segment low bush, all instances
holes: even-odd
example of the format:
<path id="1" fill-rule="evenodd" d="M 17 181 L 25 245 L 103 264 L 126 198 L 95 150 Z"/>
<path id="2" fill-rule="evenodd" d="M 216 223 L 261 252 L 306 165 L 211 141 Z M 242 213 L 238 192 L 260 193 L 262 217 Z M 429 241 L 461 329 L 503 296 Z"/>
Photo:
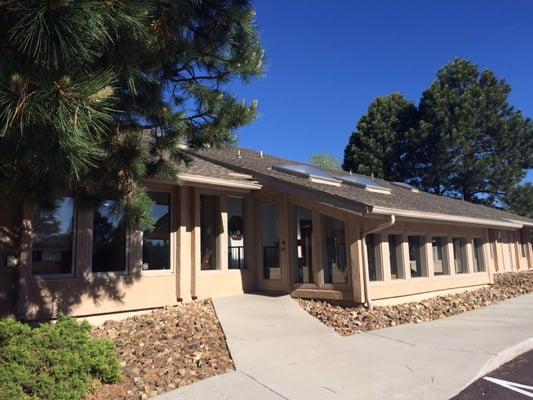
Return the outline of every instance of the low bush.
<path id="1" fill-rule="evenodd" d="M 121 370 L 113 344 L 107 341 L 95 339 L 90 336 L 91 326 L 86 322 L 81 322 L 69 317 L 62 317 L 55 323 L 43 324 L 36 328 L 32 328 L 26 324 L 12 320 L 0 320 L 0 400 L 32 399 L 37 400 L 67 400 L 84 399 L 87 392 L 93 387 L 105 383 L 119 382 Z"/>

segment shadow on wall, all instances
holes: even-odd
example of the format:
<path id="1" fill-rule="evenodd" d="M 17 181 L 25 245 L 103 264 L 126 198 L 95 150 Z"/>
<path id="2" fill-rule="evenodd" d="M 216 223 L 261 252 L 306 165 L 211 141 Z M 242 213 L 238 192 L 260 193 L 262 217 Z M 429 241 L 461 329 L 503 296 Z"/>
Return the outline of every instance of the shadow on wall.
<path id="1" fill-rule="evenodd" d="M 82 304 L 92 303 L 93 309 L 101 306 L 103 302 L 112 303 L 117 308 L 124 304 L 125 291 L 141 278 L 140 270 L 131 274 L 119 277 L 111 276 L 80 277 L 75 279 L 47 280 L 34 280 L 29 283 L 29 294 L 25 303 L 25 318 L 30 319 L 44 320 L 57 317 L 62 314 L 72 314 L 75 309 Z M 76 313 L 81 315 L 88 314 L 82 311 Z M 101 311 L 108 311 L 104 306 Z"/>
<path id="2" fill-rule="evenodd" d="M 111 275 L 100 275 L 87 273 L 90 267 L 82 267 L 76 276 L 57 279 L 53 277 L 42 278 L 33 276 L 22 268 L 28 268 L 30 260 L 23 258 L 32 257 L 32 251 L 27 247 L 31 242 L 31 230 L 21 224 L 22 218 L 22 206 L 7 206 L 5 202 L 0 202 L 0 317 L 15 316 L 21 319 L 30 319 L 45 320 L 56 317 L 61 314 L 72 314 L 73 310 L 78 314 L 83 314 L 83 308 L 79 306 L 85 304 L 89 313 L 104 302 L 114 303 L 114 308 L 119 309 L 124 302 L 124 296 L 130 286 L 140 279 L 141 275 L 140 269 L 121 276 Z M 20 266 L 14 267 L 9 266 L 9 260 L 13 258 L 20 260 Z M 108 311 L 105 306 L 101 308 L 103 312 Z M 27 243 L 26 247 L 20 243 Z"/>

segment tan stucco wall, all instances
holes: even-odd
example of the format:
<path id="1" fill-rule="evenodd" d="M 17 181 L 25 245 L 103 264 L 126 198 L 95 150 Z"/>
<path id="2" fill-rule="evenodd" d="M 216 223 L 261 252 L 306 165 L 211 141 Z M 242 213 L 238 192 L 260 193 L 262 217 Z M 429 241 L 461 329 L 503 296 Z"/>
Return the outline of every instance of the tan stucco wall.
<path id="1" fill-rule="evenodd" d="M 395 225 L 381 232 L 379 236 L 381 240 L 379 247 L 381 258 L 380 266 L 383 270 L 383 280 L 370 282 L 370 295 L 373 300 L 388 299 L 392 302 L 397 302 L 399 297 L 422 293 L 436 292 L 445 290 L 490 284 L 494 264 L 490 254 L 488 239 L 488 231 L 484 228 L 433 223 L 429 222 L 417 222 L 400 219 Z M 408 235 L 416 235 L 425 237 L 422 256 L 425 277 L 410 277 L 408 250 L 406 241 Z M 402 236 L 404 242 L 402 246 L 403 257 L 400 262 L 399 268 L 403 269 L 403 279 L 390 279 L 389 251 L 387 240 L 389 234 L 397 234 Z M 434 276 L 431 242 L 431 236 L 440 236 L 448 238 L 445 248 L 448 274 Z M 453 251 L 451 241 L 451 237 L 463 237 L 467 239 L 466 251 L 467 273 L 456 274 L 453 265 Z M 486 272 L 473 272 L 473 249 L 469 240 L 474 237 L 482 238 L 485 242 L 483 250 Z"/>
<path id="2" fill-rule="evenodd" d="M 76 264 L 73 276 L 66 278 L 38 278 L 30 276 L 31 262 L 31 247 L 23 256 L 23 281 L 21 298 L 26 318 L 41 319 L 55 317 L 59 313 L 78 315 L 89 315 L 159 307 L 193 299 L 232 295 L 255 290 L 283 292 L 302 297 L 359 302 L 365 302 L 363 287 L 363 251 L 361 233 L 385 222 L 385 217 L 367 218 L 302 197 L 276 191 L 268 187 L 258 191 L 202 186 L 179 186 L 149 183 L 149 189 L 167 191 L 172 194 L 171 253 L 171 270 L 154 273 L 141 271 L 141 235 L 133 231 L 129 236 L 128 275 L 91 274 L 92 210 L 78 209 L 75 248 Z M 504 271 L 502 237 L 509 235 L 513 270 L 533 269 L 533 247 L 528 242 L 526 258 L 522 255 L 517 231 L 494 230 L 495 242 L 489 244 L 489 228 L 399 219 L 394 226 L 380 233 L 380 266 L 383 270 L 383 281 L 370 282 L 370 296 L 378 304 L 391 303 L 480 287 L 491 283 L 495 272 Z M 487 271 L 478 273 L 455 274 L 452 267 L 449 275 L 434 276 L 430 253 L 431 249 L 430 236 L 449 236 L 480 237 L 485 240 L 484 253 Z M 351 268 L 348 284 L 323 284 L 321 215 L 328 215 L 344 221 L 348 264 Z M 294 218 L 292 205 L 310 208 L 313 216 L 313 272 L 314 284 L 294 284 L 291 271 L 295 241 L 292 225 Z M 425 244 L 426 277 L 412 279 L 409 275 L 406 243 L 403 244 L 404 279 L 392 280 L 389 273 L 387 237 L 389 233 L 401 234 L 404 240 L 409 233 L 427 237 Z M 261 224 L 259 212 L 261 204 L 277 201 L 280 206 L 280 245 L 281 280 L 263 280 L 261 252 Z M 218 261 L 217 270 L 202 272 L 200 264 L 200 228 L 199 197 L 202 193 L 220 195 L 220 235 L 217 241 Z M 245 251 L 247 268 L 241 271 L 228 269 L 228 219 L 226 203 L 227 196 L 239 196 L 245 200 Z M 6 252 L 6 232 L 21 221 L 22 211 L 15 212 L 4 203 L 0 203 L 0 299 L 3 304 L 12 295 L 4 264 Z M 472 249 L 469 243 L 467 249 L 468 269 L 472 270 Z M 31 206 L 26 205 L 24 216 L 31 222 Z M 449 258 L 452 250 L 449 243 L 446 249 Z"/>
<path id="3" fill-rule="evenodd" d="M 166 276 L 142 276 L 138 278 L 125 277 L 115 278 L 103 278 L 97 277 L 91 280 L 77 279 L 63 279 L 55 281 L 31 280 L 29 284 L 27 319 L 44 319 L 57 317 L 58 313 L 74 315 L 89 315 L 159 307 L 167 305 L 176 304 L 175 289 L 175 275 Z"/>

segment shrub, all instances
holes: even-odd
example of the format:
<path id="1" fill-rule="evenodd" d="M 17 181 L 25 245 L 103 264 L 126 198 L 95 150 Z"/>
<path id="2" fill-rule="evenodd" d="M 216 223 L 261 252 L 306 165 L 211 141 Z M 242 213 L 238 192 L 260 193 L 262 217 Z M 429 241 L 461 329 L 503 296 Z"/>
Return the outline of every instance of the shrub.
<path id="1" fill-rule="evenodd" d="M 86 394 L 95 383 L 114 383 L 120 381 L 120 366 L 112 343 L 92 338 L 90 334 L 91 326 L 86 322 L 80 322 L 70 317 L 60 317 L 57 323 L 47 323 L 35 328 L 13 320 L 0 320 L 0 400 L 36 399 L 43 400 L 65 400 L 84 399 Z"/>

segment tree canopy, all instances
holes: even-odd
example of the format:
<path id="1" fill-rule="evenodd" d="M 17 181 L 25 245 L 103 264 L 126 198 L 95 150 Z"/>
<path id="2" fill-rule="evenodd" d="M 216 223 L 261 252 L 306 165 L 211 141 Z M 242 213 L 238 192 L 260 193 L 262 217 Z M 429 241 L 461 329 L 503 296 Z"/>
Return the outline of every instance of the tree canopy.
<path id="1" fill-rule="evenodd" d="M 311 164 L 315 165 L 322 168 L 334 170 L 341 170 L 341 166 L 339 161 L 335 158 L 325 153 L 317 153 L 312 155 L 310 160 Z"/>
<path id="2" fill-rule="evenodd" d="M 343 168 L 368 175 L 373 174 L 384 179 L 405 181 L 433 193 L 501 206 L 505 204 L 505 198 L 523 178 L 527 169 L 533 167 L 533 123 L 509 104 L 508 99 L 511 88 L 507 82 L 497 78 L 491 70 L 480 70 L 478 66 L 468 60 L 457 59 L 437 71 L 437 78 L 423 94 L 418 108 L 398 94 L 377 98 L 370 106 L 368 111 L 360 120 L 346 147 Z"/>
<path id="3" fill-rule="evenodd" d="M 367 112 L 358 122 L 356 131 L 351 134 L 344 155 L 343 169 L 368 176 L 372 175 L 392 181 L 403 180 L 406 173 L 404 160 L 404 154 L 408 151 L 407 146 L 415 128 L 417 111 L 415 105 L 398 93 L 376 98 L 370 105 Z"/>
<path id="4" fill-rule="evenodd" d="M 505 199 L 506 205 L 510 210 L 515 213 L 526 217 L 533 218 L 533 183 L 526 183 L 526 184 L 518 186 L 509 192 Z"/>
<path id="5" fill-rule="evenodd" d="M 440 194 L 462 198 L 469 201 L 499 202 L 525 175 L 525 170 L 533 165 L 533 126 L 530 120 L 522 116 L 521 112 L 509 105 L 508 100 L 511 88 L 507 82 L 497 78 L 491 70 L 480 71 L 478 66 L 467 60 L 458 59 L 439 70 L 436 81 L 423 93 L 419 108 L 420 117 L 417 134 L 414 138 L 412 180 L 424 189 Z"/>
<path id="6" fill-rule="evenodd" d="M 59 193 L 70 192 L 77 196 L 90 198 L 103 193 L 119 199 L 126 219 L 131 225 L 142 226 L 152 224 L 148 212 L 151 202 L 139 181 L 143 177 L 157 176 L 176 177 L 177 166 L 188 157 L 178 148 L 181 142 L 196 148 L 207 145 L 214 146 L 232 142 L 236 128 L 253 120 L 257 105 L 239 100 L 227 90 L 227 84 L 236 78 L 246 81 L 261 74 L 264 57 L 255 25 L 255 13 L 248 0 L 125 1 L 56 0 L 52 1 L 20 0 L 3 2 L 0 18 L 0 194 L 18 200 L 53 200 Z"/>

